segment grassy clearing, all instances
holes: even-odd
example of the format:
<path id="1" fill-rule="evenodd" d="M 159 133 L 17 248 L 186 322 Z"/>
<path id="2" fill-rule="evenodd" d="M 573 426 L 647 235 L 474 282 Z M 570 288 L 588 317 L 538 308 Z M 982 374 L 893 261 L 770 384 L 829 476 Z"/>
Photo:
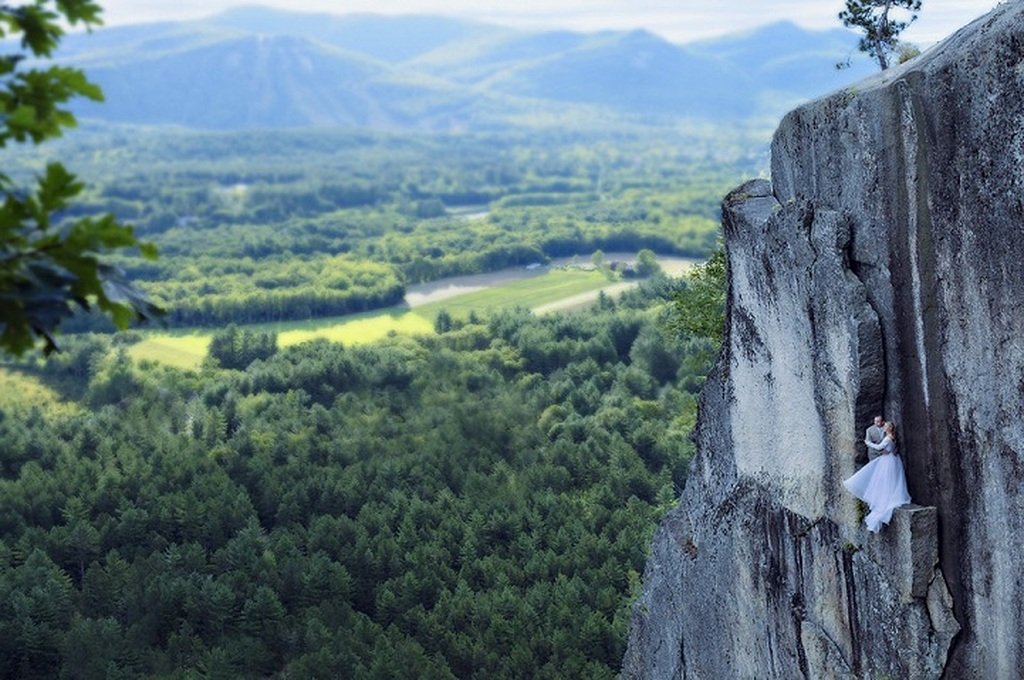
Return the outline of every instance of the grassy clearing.
<path id="1" fill-rule="evenodd" d="M 70 402 L 63 401 L 58 393 L 44 384 L 34 376 L 25 374 L 16 370 L 0 367 L 0 410 L 9 411 L 21 411 L 37 406 L 49 412 L 72 414 L 79 410 L 78 405 Z"/>
<path id="2" fill-rule="evenodd" d="M 252 330 L 277 332 L 279 346 L 284 347 L 319 338 L 351 345 L 376 341 L 392 333 L 411 334 L 432 333 L 434 319 L 440 310 L 445 309 L 455 317 L 464 318 L 472 311 L 483 314 L 493 310 L 515 306 L 540 308 L 565 299 L 617 285 L 603 274 L 595 271 L 554 270 L 538 276 L 514 281 L 414 308 L 395 307 L 341 317 L 245 326 Z M 152 334 L 130 348 L 129 352 L 134 360 L 152 360 L 185 369 L 197 369 L 205 356 L 213 331 L 178 330 L 167 333 Z"/>
<path id="3" fill-rule="evenodd" d="M 553 270 L 539 276 L 513 281 L 494 287 L 472 292 L 445 300 L 427 304 L 417 308 L 417 312 L 431 319 L 443 308 L 456 317 L 465 317 L 472 311 L 479 313 L 516 306 L 526 307 L 532 309 L 583 293 L 597 290 L 615 284 L 602 273 L 595 271 L 567 270 Z"/>
<path id="4" fill-rule="evenodd" d="M 210 334 L 189 333 L 181 334 L 153 335 L 130 347 L 128 351 L 130 357 L 136 361 L 150 360 L 159 362 L 183 369 L 196 369 L 205 357 L 211 338 Z"/>
<path id="5" fill-rule="evenodd" d="M 377 341 L 392 332 L 409 334 L 433 332 L 433 316 L 428 318 L 405 309 L 389 308 L 390 309 L 323 319 L 248 325 L 244 328 L 263 332 L 272 331 L 278 333 L 278 346 L 285 347 L 318 338 L 322 338 L 350 345 Z M 168 333 L 151 334 L 129 349 L 129 354 L 135 361 L 150 360 L 185 369 L 197 369 L 205 357 L 212 335 L 212 331 L 173 331 Z"/>
<path id="6" fill-rule="evenodd" d="M 315 328 L 290 330 L 278 334 L 279 346 L 289 346 L 314 339 L 323 338 L 349 345 L 372 342 L 379 340 L 391 333 L 418 334 L 433 332 L 433 316 L 425 316 L 419 312 L 405 310 L 398 312 L 380 312 L 355 319 L 350 319 Z"/>

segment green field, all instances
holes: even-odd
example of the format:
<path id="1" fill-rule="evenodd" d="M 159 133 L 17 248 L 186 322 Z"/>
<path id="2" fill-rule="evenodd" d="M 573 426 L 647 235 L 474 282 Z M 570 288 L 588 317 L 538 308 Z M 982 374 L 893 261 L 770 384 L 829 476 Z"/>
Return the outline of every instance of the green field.
<path id="1" fill-rule="evenodd" d="M 553 270 L 535 277 L 513 281 L 482 290 L 467 293 L 441 301 L 429 303 L 414 309 L 395 307 L 358 314 L 312 320 L 245 326 L 252 330 L 277 332 L 279 346 L 284 347 L 320 338 L 351 345 L 376 341 L 391 333 L 418 334 L 433 332 L 433 322 L 438 312 L 444 308 L 456 318 L 463 318 L 473 311 L 482 314 L 492 310 L 516 306 L 535 308 L 580 294 L 616 285 L 601 272 L 576 270 Z M 205 356 L 213 332 L 209 330 L 182 329 L 175 331 L 149 334 L 145 339 L 130 348 L 130 356 L 137 361 L 151 360 L 186 369 L 197 369 Z"/>
<path id="2" fill-rule="evenodd" d="M 483 313 L 489 310 L 518 306 L 532 309 L 586 292 L 598 290 L 616 284 L 599 271 L 571 270 L 552 270 L 538 276 L 505 283 L 500 285 L 417 307 L 416 312 L 432 320 L 440 310 L 445 309 L 456 318 L 464 318 L 472 311 Z"/>
<path id="3" fill-rule="evenodd" d="M 180 368 L 192 369 L 197 368 L 205 355 L 211 338 L 209 334 L 190 333 L 181 335 L 169 334 L 151 335 L 144 340 L 130 347 L 129 354 L 136 361 L 150 360 L 157 361 Z"/>
<path id="4" fill-rule="evenodd" d="M 377 341 L 392 332 L 412 334 L 433 332 L 433 321 L 407 309 L 393 308 L 339 317 L 274 324 L 259 324 L 244 327 L 253 330 L 278 332 L 278 345 L 284 347 L 297 344 L 318 338 L 322 338 L 350 345 Z M 206 355 L 212 334 L 210 330 L 200 331 L 191 330 L 177 332 L 152 334 L 129 349 L 129 355 L 137 361 L 151 360 L 186 369 L 196 369 Z"/>
<path id="5" fill-rule="evenodd" d="M 63 401 L 58 393 L 41 382 L 35 377 L 16 370 L 0 367 L 0 410 L 9 411 L 17 411 L 37 406 L 47 411 L 71 414 L 76 412 L 80 409 L 76 404 Z"/>

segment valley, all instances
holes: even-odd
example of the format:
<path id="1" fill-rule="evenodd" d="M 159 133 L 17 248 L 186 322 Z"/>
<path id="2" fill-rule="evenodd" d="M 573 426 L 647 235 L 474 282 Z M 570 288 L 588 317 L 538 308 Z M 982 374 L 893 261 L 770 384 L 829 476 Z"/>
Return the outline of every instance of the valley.
<path id="1" fill-rule="evenodd" d="M 686 437 L 715 345 L 709 338 L 671 330 L 677 298 L 687 291 L 682 274 L 717 248 L 719 194 L 764 161 L 762 146 L 746 147 L 715 132 L 422 134 L 339 131 L 211 132 L 90 125 L 37 155 L 9 154 L 11 175 L 26 177 L 56 156 L 87 178 L 85 194 L 64 219 L 116 214 L 161 251 L 156 262 L 126 252 L 111 259 L 167 310 L 166 325 L 114 332 L 102 318 L 82 314 L 67 325 L 55 356 L 31 355 L 0 367 L 0 441 L 0 556 L 9 544 L 31 558 L 0 571 L 0 592 L 23 579 L 42 584 L 38 605 L 76 593 L 75 623 L 46 624 L 26 659 L 51 676 L 67 663 L 59 651 L 73 635 L 95 666 L 135 676 L 203 667 L 231 677 L 278 672 L 363 678 L 486 676 L 513 677 L 525 666 L 539 677 L 615 677 L 651 530 L 679 493 L 692 449 Z M 131 595 L 106 599 L 109 588 Z"/>
<path id="2" fill-rule="evenodd" d="M 500 309 L 523 307 L 539 314 L 578 309 L 594 302 L 600 293 L 615 295 L 637 285 L 639 281 L 614 281 L 606 273 L 590 270 L 566 268 L 575 258 L 561 258 L 539 269 L 514 268 L 486 274 L 452 277 L 409 287 L 404 304 L 379 310 L 340 317 L 244 326 L 247 330 L 276 333 L 280 348 L 320 338 L 351 345 L 374 342 L 392 334 L 413 334 L 434 333 L 436 315 L 443 310 L 462 320 L 473 314 L 483 318 Z M 183 369 L 197 369 L 205 357 L 213 330 L 179 329 L 170 333 L 155 332 L 145 333 L 140 341 L 132 345 L 129 354 L 133 359 L 157 361 Z M 695 263 L 690 258 L 660 257 L 657 261 L 666 275 L 681 276 Z M 609 260 L 635 260 L 635 254 L 613 253 L 607 256 Z"/>

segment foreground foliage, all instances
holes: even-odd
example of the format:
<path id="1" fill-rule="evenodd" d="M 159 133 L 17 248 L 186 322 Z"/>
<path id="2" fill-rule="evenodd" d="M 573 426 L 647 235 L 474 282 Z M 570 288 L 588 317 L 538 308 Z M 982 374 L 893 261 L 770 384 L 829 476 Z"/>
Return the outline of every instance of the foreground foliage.
<path id="1" fill-rule="evenodd" d="M 378 678 L 614 678 L 623 653 L 629 611 L 654 525 L 677 496 L 690 452 L 688 439 L 707 348 L 702 342 L 665 338 L 657 312 L 675 289 L 661 277 L 613 303 L 605 297 L 590 314 L 536 317 L 520 309 L 499 313 L 480 324 L 452 319 L 439 335 L 350 348 L 322 341 L 286 348 L 239 371 L 208 368 L 189 374 L 152 365 L 135 367 L 105 340 L 82 338 L 58 359 L 34 371 L 52 384 L 74 386 L 93 413 L 0 412 L 0 677 L 256 676 Z"/>
<path id="2" fill-rule="evenodd" d="M 161 311 L 118 269 L 100 257 L 115 249 L 139 245 L 142 256 L 154 260 L 157 250 L 150 244 L 139 244 L 131 227 L 119 222 L 111 212 L 61 222 L 61 215 L 84 190 L 84 185 L 58 161 L 51 161 L 30 180 L 20 183 L 0 172 L 0 352 L 22 354 L 42 339 L 48 352 L 56 348 L 55 334 L 77 307 L 101 310 L 123 329 L 135 318 L 151 318 Z M 77 123 L 66 104 L 77 96 L 99 101 L 103 94 L 80 70 L 59 65 L 41 66 L 55 51 L 66 25 L 92 27 L 99 24 L 100 6 L 89 0 L 36 0 L 16 5 L 0 4 L 0 34 L 6 51 L 19 42 L 20 50 L 0 54 L 0 148 L 29 141 L 34 145 L 58 136 Z M 26 69 L 25 61 L 38 60 Z"/>

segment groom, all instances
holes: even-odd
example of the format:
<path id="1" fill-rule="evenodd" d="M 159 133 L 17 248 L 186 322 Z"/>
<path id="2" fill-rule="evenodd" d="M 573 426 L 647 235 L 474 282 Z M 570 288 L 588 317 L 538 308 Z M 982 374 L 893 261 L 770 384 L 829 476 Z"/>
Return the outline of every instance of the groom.
<path id="1" fill-rule="evenodd" d="M 867 428 L 865 436 L 865 445 L 869 442 L 875 444 L 880 444 L 885 435 L 883 428 L 885 424 L 884 420 L 881 415 L 876 415 L 872 425 Z M 869 462 L 882 454 L 868 445 L 867 450 Z"/>

